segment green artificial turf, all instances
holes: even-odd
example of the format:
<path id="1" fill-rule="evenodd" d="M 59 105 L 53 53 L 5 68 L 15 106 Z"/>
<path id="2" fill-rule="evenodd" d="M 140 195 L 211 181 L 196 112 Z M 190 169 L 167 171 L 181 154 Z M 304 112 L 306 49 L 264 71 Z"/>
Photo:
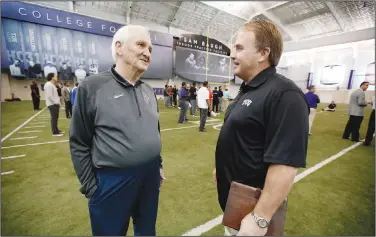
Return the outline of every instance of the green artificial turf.
<path id="1" fill-rule="evenodd" d="M 2 196 L 2 235 L 91 235 L 87 204 L 87 200 L 78 192 L 79 184 L 71 162 L 67 140 L 70 120 L 65 119 L 65 111 L 60 110 L 59 128 L 66 133 L 61 137 L 52 137 L 48 120 L 37 118 L 30 123 L 45 122 L 46 127 L 29 129 L 23 128 L 18 131 L 37 130 L 43 131 L 35 134 L 14 134 L 2 144 L 2 157 L 25 154 L 25 157 L 1 161 L 1 172 L 13 170 L 13 174 L 1 176 Z M 157 235 L 179 235 L 216 217 L 221 214 L 217 199 L 216 189 L 212 179 L 215 146 L 219 131 L 208 124 L 206 133 L 200 133 L 193 123 L 178 124 L 179 109 L 173 108 L 165 109 L 161 103 L 160 110 L 164 166 L 165 174 L 167 178 L 161 190 L 157 227 Z M 286 233 L 290 235 L 316 235 L 349 233 L 353 235 L 372 234 L 370 223 L 374 223 L 373 213 L 369 214 L 375 207 L 368 202 L 373 201 L 374 187 L 374 170 L 373 149 L 362 146 L 302 180 L 294 186 L 290 201 Z M 337 153 L 354 143 L 341 139 L 348 117 L 345 113 L 346 106 L 340 104 L 339 111 L 332 113 L 327 112 L 317 114 L 309 141 L 307 168 Z M 15 103 L 2 103 L 2 125 L 7 127 L 2 132 L 3 137 L 34 114 L 31 102 L 19 102 Z M 6 147 L 25 144 L 49 142 L 52 141 L 64 141 L 61 143 L 11 148 Z M 368 108 L 361 129 L 361 138 L 365 135 L 370 110 Z M 220 235 L 224 233 L 219 226 L 204 235 Z M 39 136 L 29 140 L 10 140 L 22 136 Z M 351 191 L 354 197 L 347 199 L 338 194 Z M 367 222 L 355 228 L 364 218 L 368 218 Z M 344 230 L 343 226 L 350 226 L 352 230 Z M 330 224 L 323 224 L 324 216 Z M 183 128 L 178 130 L 163 130 L 171 128 Z M 328 191 L 342 189 L 350 187 L 344 191 Z M 354 220 L 360 214 L 365 217 Z M 200 119 L 187 116 L 193 121 Z M 48 109 L 41 114 L 48 115 Z M 364 192 L 364 185 L 366 185 L 368 192 Z M 132 227 L 127 234 L 132 235 Z M 322 194 L 320 199 L 317 193 Z M 347 205 L 349 209 L 343 210 Z M 362 207 L 361 211 L 356 206 Z M 336 205 L 332 205 L 335 200 Z M 218 118 L 223 119 L 222 115 Z"/>

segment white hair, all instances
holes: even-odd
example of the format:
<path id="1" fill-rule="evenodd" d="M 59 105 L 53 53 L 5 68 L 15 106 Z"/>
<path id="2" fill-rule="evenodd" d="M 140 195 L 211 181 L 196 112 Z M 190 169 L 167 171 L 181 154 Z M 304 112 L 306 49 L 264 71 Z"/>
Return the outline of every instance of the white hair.
<path id="1" fill-rule="evenodd" d="M 139 25 L 127 25 L 122 27 L 114 34 L 112 43 L 111 47 L 112 57 L 115 63 L 116 63 L 117 56 L 116 49 L 115 45 L 117 41 L 120 41 L 121 43 L 125 43 L 133 36 L 141 34 L 142 32 L 147 34 L 148 36 L 149 34 L 149 29 L 146 27 Z"/>

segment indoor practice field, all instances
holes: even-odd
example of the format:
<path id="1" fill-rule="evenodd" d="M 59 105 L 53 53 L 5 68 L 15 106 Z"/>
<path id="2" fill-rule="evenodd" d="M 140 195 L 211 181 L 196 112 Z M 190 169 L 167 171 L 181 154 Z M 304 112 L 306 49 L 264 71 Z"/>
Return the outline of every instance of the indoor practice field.
<path id="1" fill-rule="evenodd" d="M 59 127 L 65 134 L 61 137 L 51 137 L 49 111 L 45 109 L 39 112 L 32 111 L 32 101 L 20 102 L 2 103 L 1 109 L 2 119 L 1 177 L 2 199 L 2 235 L 69 235 L 82 236 L 91 235 L 90 223 L 86 198 L 78 192 L 79 183 L 71 162 L 68 139 L 70 120 L 65 118 L 64 110 L 60 110 Z M 375 235 L 375 163 L 374 140 L 371 146 L 366 147 L 361 144 L 342 139 L 342 134 L 348 118 L 345 105 L 339 105 L 336 112 L 321 112 L 322 104 L 314 122 L 309 143 L 306 169 L 301 169 L 300 173 L 327 159 L 332 157 L 333 161 L 302 178 L 294 185 L 289 200 L 285 235 Z M 161 189 L 157 226 L 157 235 L 180 235 L 194 233 L 188 231 L 193 230 L 203 235 L 223 235 L 223 227 L 216 221 L 203 225 L 222 214 L 217 199 L 216 189 L 212 176 L 215 148 L 220 126 L 223 121 L 223 114 L 206 122 L 207 133 L 199 133 L 196 122 L 200 117 L 193 118 L 188 115 L 191 123 L 177 124 L 179 110 L 175 108 L 164 108 L 160 102 L 160 116 L 162 143 L 162 155 L 164 162 L 164 171 L 167 178 Z M 371 110 L 367 107 L 360 132 L 362 140 L 365 135 Z M 127 235 L 134 235 L 131 225 Z"/>

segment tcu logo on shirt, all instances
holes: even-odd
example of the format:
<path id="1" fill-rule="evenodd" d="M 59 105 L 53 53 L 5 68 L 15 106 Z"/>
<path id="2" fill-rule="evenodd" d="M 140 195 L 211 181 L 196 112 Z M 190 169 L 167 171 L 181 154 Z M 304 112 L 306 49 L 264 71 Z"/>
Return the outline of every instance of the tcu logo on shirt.
<path id="1" fill-rule="evenodd" d="M 248 99 L 247 99 L 243 101 L 242 105 L 246 105 L 248 107 L 252 102 L 252 100 Z"/>

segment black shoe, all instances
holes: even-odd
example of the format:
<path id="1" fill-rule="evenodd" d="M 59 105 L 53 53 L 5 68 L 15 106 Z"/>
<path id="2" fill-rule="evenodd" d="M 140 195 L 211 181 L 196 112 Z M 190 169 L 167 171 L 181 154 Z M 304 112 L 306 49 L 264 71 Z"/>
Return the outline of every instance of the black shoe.
<path id="1" fill-rule="evenodd" d="M 362 145 L 366 146 L 370 146 L 370 143 L 363 142 L 365 143 Z"/>
<path id="2" fill-rule="evenodd" d="M 64 134 L 64 132 L 60 130 L 59 131 L 60 134 Z"/>
<path id="3" fill-rule="evenodd" d="M 53 134 L 53 136 L 63 136 L 65 134 L 60 133 L 57 133 Z"/>
<path id="4" fill-rule="evenodd" d="M 206 129 L 199 129 L 200 132 L 206 132 Z"/>

